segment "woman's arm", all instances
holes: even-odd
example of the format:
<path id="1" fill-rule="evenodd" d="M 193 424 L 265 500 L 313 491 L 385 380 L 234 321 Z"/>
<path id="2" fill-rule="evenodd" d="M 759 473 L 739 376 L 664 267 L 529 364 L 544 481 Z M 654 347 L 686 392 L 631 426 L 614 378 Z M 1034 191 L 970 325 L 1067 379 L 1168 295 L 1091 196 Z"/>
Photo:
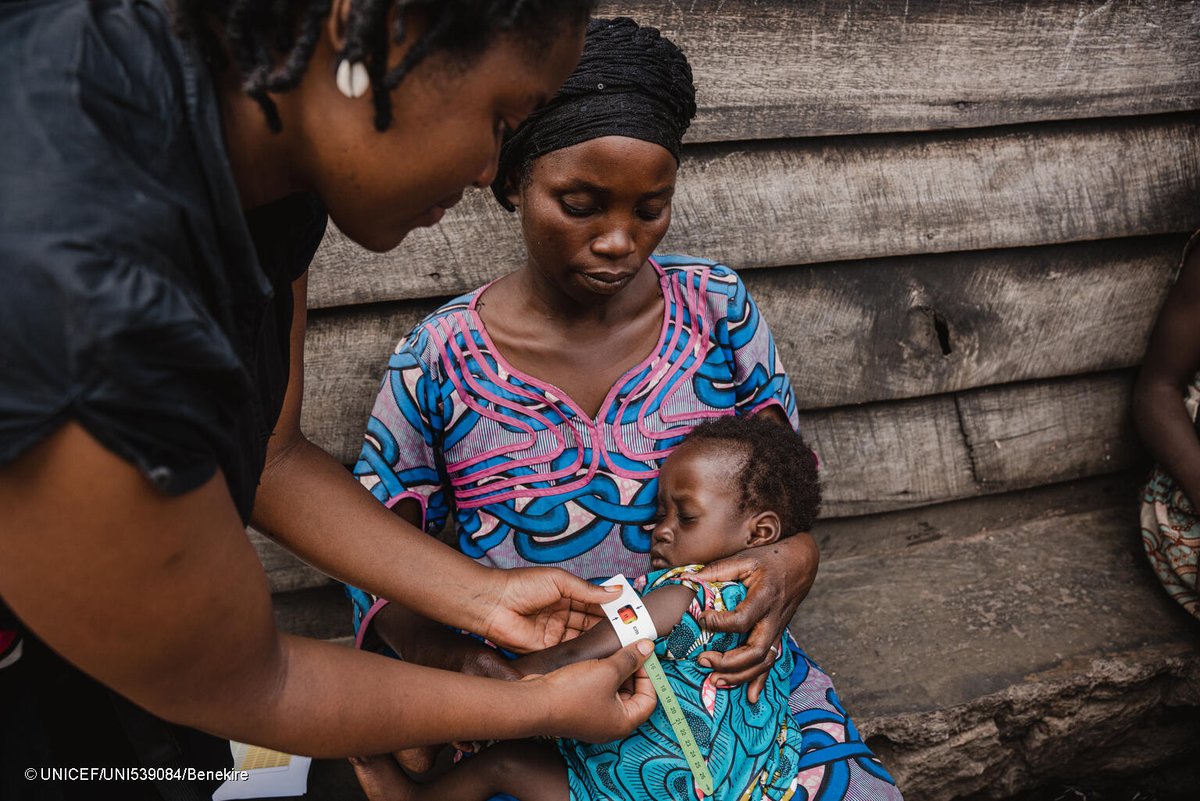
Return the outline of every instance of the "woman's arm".
<path id="1" fill-rule="evenodd" d="M 502 571 L 485 568 L 402 520 L 373 498 L 338 461 L 307 440 L 299 430 L 303 387 L 303 352 L 306 323 L 306 278 L 301 278 L 294 287 L 294 320 L 292 329 L 290 379 L 283 409 L 273 435 L 253 514 L 254 523 L 310 564 L 336 578 L 406 606 L 436 620 L 474 632 L 512 649 L 530 650 L 558 643 L 568 631 L 583 630 L 586 604 L 603 602 L 610 593 L 557 568 L 530 568 Z"/>
<path id="2" fill-rule="evenodd" d="M 577 637 L 553 647 L 522 656 L 513 662 L 513 666 L 526 676 L 544 674 L 581 661 L 606 657 L 621 648 L 615 629 L 608 621 L 604 621 Z M 695 599 L 696 591 L 685 585 L 674 584 L 658 588 L 649 593 L 642 599 L 659 635 L 663 636 L 672 630 L 680 621 L 691 602 Z"/>
<path id="3" fill-rule="evenodd" d="M 701 624 L 709 630 L 748 633 L 745 644 L 729 652 L 705 652 L 698 660 L 714 669 L 714 680 L 718 686 L 731 686 L 749 682 L 748 697 L 756 701 L 777 654 L 770 649 L 776 647 L 801 602 L 808 593 L 815 578 L 819 557 L 815 541 L 809 533 L 803 532 L 769 545 L 747 549 L 734 556 L 712 563 L 694 576 L 699 581 L 739 581 L 747 586 L 747 596 L 734 611 L 707 611 L 701 617 Z"/>
<path id="4" fill-rule="evenodd" d="M 707 611 L 701 618 L 702 624 L 710 630 L 749 633 L 743 645 L 729 652 L 706 652 L 700 656 L 700 661 L 712 667 L 717 686 L 730 686 L 748 682 L 747 694 L 751 701 L 756 701 L 777 655 L 771 651 L 778 643 L 800 604 L 807 595 L 815 579 L 819 563 L 819 550 L 811 534 L 802 532 L 765 546 L 750 548 L 732 557 L 714 562 L 695 575 L 698 581 L 740 581 L 747 586 L 747 596 L 734 611 Z M 790 423 L 780 406 L 772 405 L 757 413 L 790 428 Z"/>
<path id="5" fill-rule="evenodd" d="M 634 696 L 621 696 L 616 688 L 642 659 L 630 648 L 612 659 L 575 666 L 532 682 L 504 682 L 436 671 L 329 644 L 280 635 L 275 628 L 266 579 L 220 473 L 198 489 L 177 497 L 159 493 L 136 468 L 105 448 L 79 425 L 71 423 L 0 470 L 0 508 L 5 510 L 0 537 L 0 594 L 25 625 L 66 659 L 111 688 L 161 717 L 221 735 L 296 753 L 330 756 L 383 752 L 414 744 L 492 737 L 517 737 L 549 732 L 602 740 L 625 734 L 654 709 L 653 693 L 640 678 Z"/>
<path id="6" fill-rule="evenodd" d="M 696 575 L 698 579 L 739 581 L 746 585 L 747 596 L 734 612 L 707 611 L 702 617 L 702 624 L 711 630 L 749 633 L 742 646 L 726 653 L 707 652 L 698 659 L 714 668 L 713 681 L 729 686 L 748 682 L 747 696 L 756 701 L 775 659 L 771 646 L 776 646 L 791 619 L 815 579 L 820 556 L 814 539 L 807 533 L 800 533 L 767 546 L 749 549 L 730 558 L 713 563 Z M 730 306 L 729 313 L 733 319 L 758 321 L 748 340 L 740 336 L 733 360 L 735 391 L 740 413 L 766 418 L 794 430 L 798 424 L 791 382 L 779 363 L 775 344 L 767 323 L 750 294 L 739 292 L 743 307 Z"/>
<path id="7" fill-rule="evenodd" d="M 1134 391 L 1133 408 L 1135 423 L 1145 445 L 1165 471 L 1173 477 L 1195 508 L 1200 509 L 1200 440 L 1182 402 L 1186 388 L 1200 368 L 1200 249 L 1194 236 L 1188 248 L 1176 282 L 1170 291 L 1157 320 Z"/>

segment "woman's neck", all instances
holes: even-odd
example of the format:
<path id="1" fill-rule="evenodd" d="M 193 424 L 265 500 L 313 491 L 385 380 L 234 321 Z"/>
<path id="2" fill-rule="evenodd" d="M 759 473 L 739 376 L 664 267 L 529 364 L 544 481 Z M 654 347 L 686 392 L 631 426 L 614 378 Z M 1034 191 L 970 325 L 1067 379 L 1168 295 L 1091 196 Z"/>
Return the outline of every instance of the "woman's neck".
<path id="1" fill-rule="evenodd" d="M 643 313 L 647 304 L 657 302 L 657 272 L 648 260 L 626 287 L 608 298 L 600 296 L 581 301 L 565 293 L 562 289 L 546 279 L 528 263 L 513 275 L 514 296 L 521 299 L 526 311 L 531 315 L 565 328 L 618 325 Z"/>
<path id="2" fill-rule="evenodd" d="M 262 206 L 305 189 L 294 155 L 296 144 L 301 138 L 294 119 L 289 127 L 286 111 L 288 98 L 274 97 L 285 127 L 277 134 L 269 129 L 262 108 L 242 90 L 235 76 L 226 75 L 216 78 L 222 125 L 226 150 L 243 210 Z"/>

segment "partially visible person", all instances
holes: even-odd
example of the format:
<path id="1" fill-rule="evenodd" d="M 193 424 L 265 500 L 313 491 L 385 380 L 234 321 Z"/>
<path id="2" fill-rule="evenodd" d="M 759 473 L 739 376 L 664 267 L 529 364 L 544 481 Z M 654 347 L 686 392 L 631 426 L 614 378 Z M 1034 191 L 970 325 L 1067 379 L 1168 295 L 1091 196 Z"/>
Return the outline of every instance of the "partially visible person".
<path id="1" fill-rule="evenodd" d="M 659 466 L 694 426 L 728 415 L 765 418 L 795 430 L 798 426 L 795 396 L 767 323 L 736 272 L 712 261 L 683 255 L 652 256 L 670 224 L 682 138 L 696 110 L 692 72 L 683 53 L 656 30 L 622 17 L 590 22 L 581 63 L 550 103 L 532 115 L 505 144 L 493 190 L 503 207 L 518 210 L 527 256 L 513 272 L 441 306 L 400 342 L 388 362 L 355 472 L 382 504 L 435 535 L 448 526 L 460 550 L 483 564 L 511 568 L 556 564 L 585 579 L 648 573 Z M 747 685 L 747 698 L 755 702 L 776 660 L 773 651 L 816 575 L 818 556 L 813 536 L 804 531 L 765 548 L 749 548 L 706 567 L 699 580 L 742 580 L 748 593 L 737 609 L 704 611 L 700 620 L 708 630 L 746 633 L 738 648 L 699 654 L 718 685 Z M 520 675 L 496 649 L 433 624 L 384 595 L 351 588 L 359 646 L 427 665 L 513 679 Z M 817 747 L 807 758 L 846 785 L 832 796 L 874 800 L 895 792 L 889 777 L 859 738 L 824 672 L 798 655 L 790 696 L 796 721 L 819 717 L 838 738 L 837 747 Z M 359 778 L 373 799 L 387 799 L 388 757 L 358 760 Z M 407 766 L 420 771 L 433 761 L 429 751 L 401 755 Z M 386 778 L 370 776 L 376 764 Z"/>
<path id="2" fill-rule="evenodd" d="M 1134 391 L 1134 418 L 1143 442 L 1158 462 L 1142 493 L 1142 540 L 1150 562 L 1168 594 L 1194 617 L 1200 617 L 1200 433 L 1197 410 L 1200 405 L 1200 246 L 1200 233 L 1188 242 L 1176 280 L 1159 314 Z"/>
<path id="3" fill-rule="evenodd" d="M 711 669 L 696 660 L 705 651 L 725 652 L 740 645 L 745 635 L 707 631 L 698 620 L 703 611 L 734 610 L 746 595 L 743 583 L 696 581 L 693 577 L 703 564 L 810 530 L 819 510 L 820 492 L 815 456 L 798 435 L 766 419 L 728 416 L 701 424 L 668 456 L 660 472 L 650 555 L 652 572 L 633 581 L 657 630 L 656 652 L 713 779 L 713 801 L 790 798 L 819 789 L 816 771 L 802 769 L 804 741 L 826 736 L 817 725 L 807 730 L 794 725 L 787 704 L 794 664 L 793 649 L 772 645 L 774 662 L 755 704 L 747 699 L 747 685 L 717 687 Z M 414 784 L 397 771 L 395 801 L 483 801 L 501 792 L 529 801 L 583 801 L 587 799 L 685 801 L 701 797 L 675 732 L 660 704 L 649 720 L 621 741 L 591 745 L 567 738 L 555 741 L 509 741 L 493 745 L 427 784 Z M 617 634 L 608 622 L 602 622 L 581 636 L 552 648 L 518 658 L 511 665 L 526 676 L 544 673 L 580 660 L 611 654 L 620 647 Z"/>
<path id="4" fill-rule="evenodd" d="M 312 564 L 443 621 L 524 650 L 555 643 L 580 619 L 573 609 L 609 595 L 560 570 L 491 571 L 432 540 L 378 505 L 338 463 L 300 433 L 307 269 L 329 217 L 352 239 L 373 250 L 393 247 L 413 228 L 434 224 L 467 186 L 487 187 L 496 173 L 500 138 L 556 90 L 578 60 L 589 0 L 177 0 L 30 0 L 0 4 L 0 375 L 0 799 L 194 798 L 211 796 L 212 782 L 30 782 L 24 771 L 58 767 L 211 769 L 229 765 L 229 748 L 213 734 L 304 754 L 341 756 L 461 737 L 570 733 L 603 740 L 630 730 L 653 709 L 653 695 L 640 676 L 631 695 L 617 689 L 642 659 L 635 648 L 531 682 L 506 683 L 408 665 L 276 631 L 265 574 L 244 532 L 250 521 Z M 439 576 L 442 582 L 410 583 L 409 571 Z"/>

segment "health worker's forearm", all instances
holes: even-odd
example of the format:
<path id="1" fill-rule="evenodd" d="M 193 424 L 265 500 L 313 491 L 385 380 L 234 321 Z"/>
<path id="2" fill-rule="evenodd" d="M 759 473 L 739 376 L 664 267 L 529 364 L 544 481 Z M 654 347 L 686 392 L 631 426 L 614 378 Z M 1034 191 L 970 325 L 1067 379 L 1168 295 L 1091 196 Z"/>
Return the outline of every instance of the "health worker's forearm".
<path id="1" fill-rule="evenodd" d="M 321 642 L 283 635 L 280 639 L 285 667 L 278 693 L 243 711 L 236 721 L 211 727 L 214 733 L 256 743 L 287 752 L 322 757 L 338 757 L 389 752 L 411 746 L 459 740 L 513 739 L 554 730 L 547 694 L 535 683 L 487 679 L 428 668 Z M 335 685 L 349 690 L 336 696 L 320 690 Z"/>
<path id="2" fill-rule="evenodd" d="M 477 632 L 490 609 L 491 572 L 391 513 L 371 495 L 334 458 L 300 436 L 272 460 L 263 476 L 253 513 L 253 523 L 305 561 L 333 577 L 384 598 L 404 604 L 431 619 Z"/>

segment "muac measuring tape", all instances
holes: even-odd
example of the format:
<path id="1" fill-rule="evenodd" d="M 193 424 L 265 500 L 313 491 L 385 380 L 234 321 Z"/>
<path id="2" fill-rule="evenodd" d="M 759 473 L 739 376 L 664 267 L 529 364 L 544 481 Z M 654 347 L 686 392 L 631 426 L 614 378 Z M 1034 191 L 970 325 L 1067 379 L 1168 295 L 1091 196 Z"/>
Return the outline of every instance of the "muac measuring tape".
<path id="1" fill-rule="evenodd" d="M 665 675 L 656 654 L 651 653 L 644 663 L 645 668 L 692 773 L 696 786 L 708 796 L 713 793 L 713 779 L 676 696 Z M 634 589 L 623 575 L 617 575 L 602 583 L 603 586 L 620 586 L 622 591 L 617 599 L 602 604 L 602 608 L 618 635 L 621 645 L 625 646 L 640 639 L 656 639 L 657 633 L 649 613 Z"/>

